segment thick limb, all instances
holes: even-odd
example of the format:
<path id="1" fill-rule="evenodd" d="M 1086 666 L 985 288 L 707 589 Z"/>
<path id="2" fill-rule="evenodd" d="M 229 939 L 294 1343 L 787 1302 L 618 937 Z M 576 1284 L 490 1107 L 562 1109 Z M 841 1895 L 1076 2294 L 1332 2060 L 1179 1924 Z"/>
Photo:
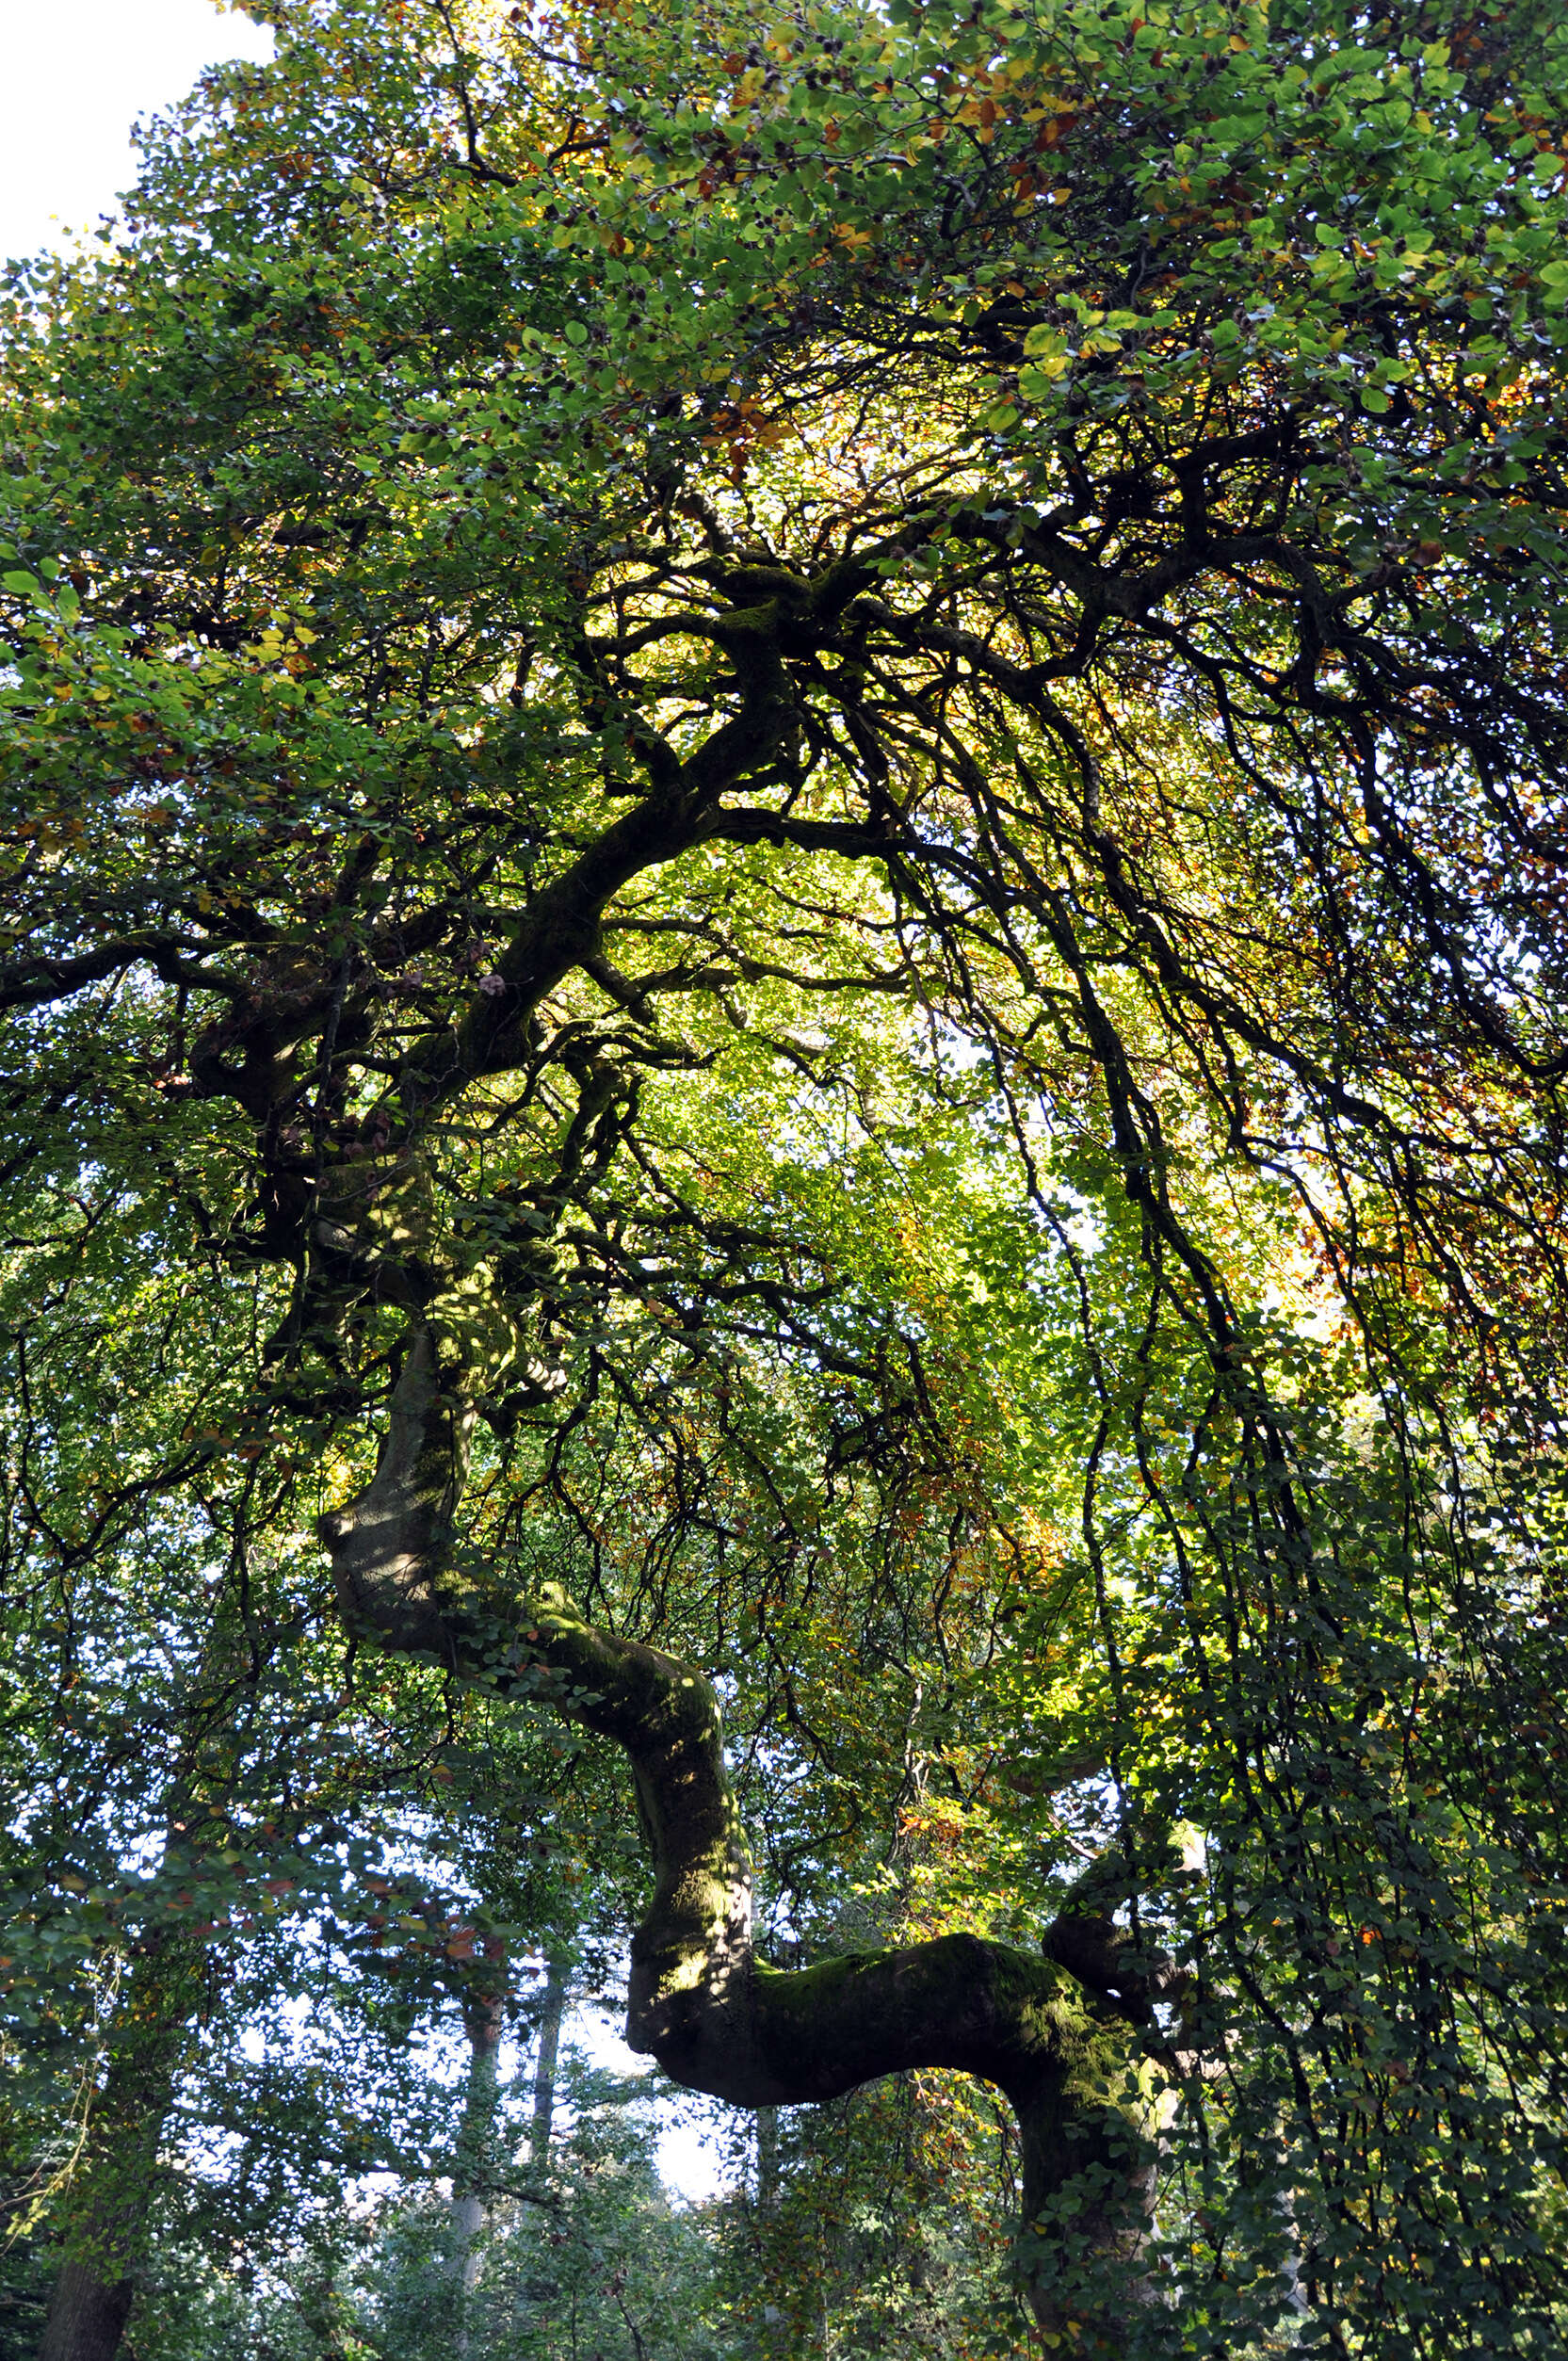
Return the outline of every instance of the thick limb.
<path id="1" fill-rule="evenodd" d="M 322 1520 L 345 1621 L 357 1635 L 396 1649 L 423 1653 L 499 1686 L 541 1677 L 561 1714 L 618 1744 L 629 1758 L 654 1874 L 654 1891 L 633 1940 L 626 2038 L 685 2086 L 751 2109 L 827 2100 L 885 2074 L 924 2066 L 964 2070 L 998 2085 L 1018 2113 L 1025 2165 L 1025 2219 L 1059 2231 L 1032 2240 L 1024 2275 L 1042 2318 L 1061 2316 L 1047 2288 L 1056 2257 L 1072 2248 L 1102 2285 L 1120 2279 L 1113 2307 L 1123 2312 L 1142 2294 L 1137 2255 L 1147 2224 L 1147 2157 L 1132 2061 L 1134 2013 L 1065 1962 L 963 1934 L 778 1971 L 757 1961 L 752 1939 L 752 1866 L 727 1771 L 717 1698 L 703 1673 L 675 1657 L 593 1626 L 555 1585 L 519 1600 L 459 1567 L 452 1544 L 466 1415 L 454 1391 L 444 1389 L 429 1332 L 421 1332 L 402 1371 L 379 1471 L 360 1498 Z M 1085 2324 L 1084 2352 L 1115 2353 L 1123 2342 L 1107 2302 L 1092 2302 L 1087 2288 L 1064 2307 Z"/>

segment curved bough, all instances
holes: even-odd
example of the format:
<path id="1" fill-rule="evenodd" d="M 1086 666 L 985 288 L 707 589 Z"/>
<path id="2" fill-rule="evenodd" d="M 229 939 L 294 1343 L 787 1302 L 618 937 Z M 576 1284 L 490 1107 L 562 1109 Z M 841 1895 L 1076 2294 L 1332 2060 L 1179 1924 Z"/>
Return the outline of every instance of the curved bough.
<path id="1" fill-rule="evenodd" d="M 757 1958 L 752 1937 L 752 1864 L 724 1759 L 719 1710 L 710 1681 L 689 1662 L 596 1627 L 555 1584 L 507 1597 L 458 1565 L 454 1535 L 475 1410 L 440 1366 L 434 1331 L 419 1324 L 398 1378 L 377 1472 L 365 1490 L 320 1521 L 346 1625 L 356 1637 L 396 1652 L 431 1658 L 503 1690 L 519 1682 L 627 1755 L 654 1877 L 653 1894 L 632 1941 L 626 2040 L 683 2086 L 746 2109 L 826 2101 L 884 2075 L 922 2066 L 963 2070 L 998 2087 L 1016 2111 L 1024 2166 L 1018 2279 L 1043 2326 L 1075 2325 L 1077 2353 L 1108 2356 L 1125 2350 L 1127 2321 L 1150 2296 L 1140 2260 L 1153 2189 L 1148 2110 L 1137 2065 L 1137 2027 L 1148 2023 L 1156 1981 L 1137 1973 L 1107 1916 L 1070 1915 L 1057 1919 L 1039 1956 L 963 1932 L 780 1971 Z"/>

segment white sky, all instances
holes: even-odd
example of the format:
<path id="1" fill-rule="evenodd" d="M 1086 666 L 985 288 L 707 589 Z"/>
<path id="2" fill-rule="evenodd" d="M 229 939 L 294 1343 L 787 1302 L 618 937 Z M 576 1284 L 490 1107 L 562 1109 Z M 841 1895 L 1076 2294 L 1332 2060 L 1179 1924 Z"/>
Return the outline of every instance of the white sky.
<path id="1" fill-rule="evenodd" d="M 127 134 L 135 118 L 162 109 L 187 92 L 202 66 L 225 57 L 268 58 L 272 50 L 271 34 L 213 0 L 0 0 L 0 69 L 4 74 L 4 98 L 0 105 L 0 255 L 19 255 L 62 241 L 65 230 L 89 231 L 136 176 L 136 158 Z"/>
<path id="2" fill-rule="evenodd" d="M 709 2103 L 693 2100 L 687 2108 L 661 2120 L 657 2142 L 657 2168 L 666 2187 L 689 2201 L 703 2201 L 717 2194 L 732 2177 L 727 2159 L 703 2117 L 719 2112 Z M 619 2028 L 601 2009 L 587 2007 L 572 2011 L 569 2038 L 590 2064 L 622 2076 L 641 2076 L 650 2070 L 651 2061 L 629 2050 Z"/>

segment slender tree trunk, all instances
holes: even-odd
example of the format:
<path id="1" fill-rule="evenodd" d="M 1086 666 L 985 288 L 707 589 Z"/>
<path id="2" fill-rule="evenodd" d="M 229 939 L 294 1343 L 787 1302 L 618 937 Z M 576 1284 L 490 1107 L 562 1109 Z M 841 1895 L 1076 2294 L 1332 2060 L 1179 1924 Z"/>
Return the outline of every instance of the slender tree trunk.
<path id="1" fill-rule="evenodd" d="M 776 2107 L 765 2106 L 756 2110 L 757 2164 L 757 2209 L 764 2217 L 777 2210 L 780 2192 L 778 2114 Z"/>
<path id="2" fill-rule="evenodd" d="M 488 2216 L 486 2194 L 493 2169 L 494 2128 L 498 2096 L 497 2056 L 504 2022 L 506 1992 L 505 1946 L 489 1940 L 482 1946 L 482 1965 L 463 1995 L 463 2016 L 470 2052 L 462 2119 L 459 2133 L 451 2204 L 453 2276 L 456 2282 L 457 2316 L 455 2351 L 465 2353 L 469 2343 L 468 2306 L 482 2261 L 478 2241 Z"/>
<path id="3" fill-rule="evenodd" d="M 1072 2323 L 1077 2361 L 1125 2352 L 1128 2318 L 1150 2294 L 1139 2257 L 1149 2227 L 1150 2147 L 1137 2066 L 1137 2027 L 1149 2017 L 1152 1980 L 1123 1953 L 1108 1919 L 1060 1919 L 1041 1957 L 964 1933 L 783 1971 L 766 1966 L 753 1952 L 752 1862 L 727 1771 L 716 1692 L 697 1667 L 593 1626 L 554 1584 L 521 1598 L 472 1573 L 452 1547 L 473 1410 L 461 1371 L 440 1366 L 434 1327 L 416 1325 L 391 1406 L 390 1429 L 374 1480 L 356 1500 L 321 1520 L 345 1620 L 354 1633 L 507 1687 L 519 1674 L 550 1679 L 558 1709 L 627 1753 L 655 1885 L 632 1945 L 626 2039 L 686 2086 L 750 2109 L 827 2100 L 883 2075 L 919 2066 L 956 2067 L 999 2086 L 1020 2120 L 1025 2207 L 1018 2254 L 1021 2281 L 1042 2324 L 1056 2335 Z"/>
<path id="4" fill-rule="evenodd" d="M 530 2165 L 541 2175 L 548 2166 L 556 2095 L 558 2048 L 565 2006 L 565 1985 L 553 1965 L 547 1971 L 541 2019 L 539 2044 L 534 2072 L 529 2145 Z"/>
<path id="5" fill-rule="evenodd" d="M 542 2000 L 539 2040 L 532 2078 L 530 2124 L 526 2146 L 530 2183 L 536 2191 L 548 2171 L 556 2098 L 558 2046 L 566 2002 L 566 1981 L 552 1963 L 547 1967 Z M 544 2268 L 525 2280 L 518 2304 L 546 2304 L 558 2292 L 558 2283 L 551 2279 L 543 2256 Z"/>

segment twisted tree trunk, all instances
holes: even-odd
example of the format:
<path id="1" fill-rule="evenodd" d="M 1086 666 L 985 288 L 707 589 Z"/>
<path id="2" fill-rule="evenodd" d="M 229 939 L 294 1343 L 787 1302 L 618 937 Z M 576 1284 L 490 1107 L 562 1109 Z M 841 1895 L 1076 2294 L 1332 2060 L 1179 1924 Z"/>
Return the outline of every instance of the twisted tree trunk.
<path id="1" fill-rule="evenodd" d="M 924 2066 L 964 2070 L 1001 2088 L 1017 2112 L 1025 2172 L 1019 2277 L 1043 2324 L 1076 2323 L 1076 2351 L 1108 2356 L 1126 2350 L 1126 2318 L 1147 2296 L 1139 2260 L 1150 2198 L 1149 2147 L 1132 2062 L 1138 1997 L 1114 1997 L 1114 1933 L 1103 1921 L 1059 1920 L 1043 1958 L 965 1933 L 780 1971 L 760 1962 L 752 1944 L 752 1868 L 726 1767 L 713 1687 L 694 1665 L 591 1625 L 557 1585 L 520 1599 L 458 1567 L 452 1543 L 473 1409 L 439 1367 L 432 1329 L 419 1327 L 398 1380 L 378 1473 L 358 1498 L 321 1520 L 345 1622 L 355 1635 L 506 1686 L 525 1674 L 536 1694 L 542 1672 L 558 1710 L 622 1748 L 630 1763 L 655 1890 L 632 1943 L 626 2040 L 685 2086 L 752 2110 L 828 2100 L 885 2074 Z"/>

